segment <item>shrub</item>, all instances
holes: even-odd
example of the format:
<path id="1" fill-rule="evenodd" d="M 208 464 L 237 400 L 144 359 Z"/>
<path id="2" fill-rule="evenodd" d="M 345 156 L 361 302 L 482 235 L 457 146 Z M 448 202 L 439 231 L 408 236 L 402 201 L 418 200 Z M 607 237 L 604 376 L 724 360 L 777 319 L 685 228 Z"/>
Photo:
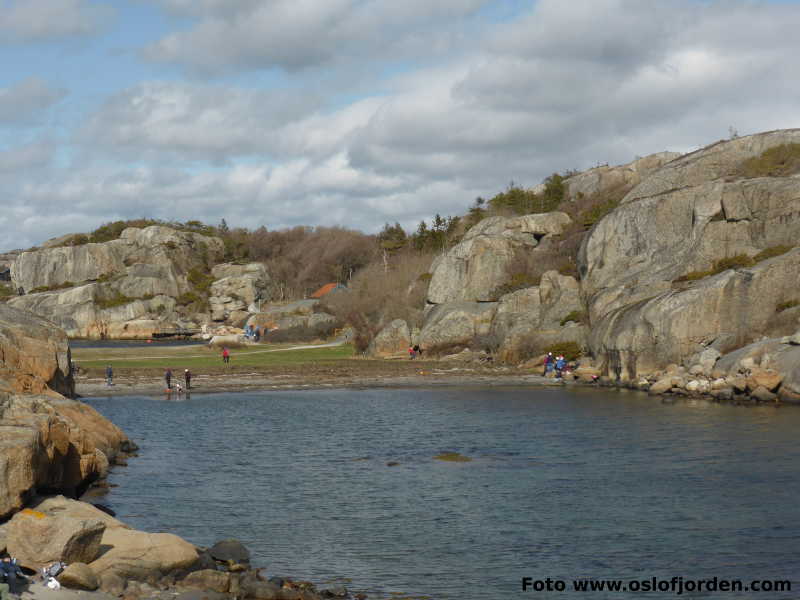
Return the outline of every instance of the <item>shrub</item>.
<path id="1" fill-rule="evenodd" d="M 790 143 L 777 146 L 766 150 L 758 156 L 747 159 L 738 167 L 736 174 L 746 178 L 765 177 L 783 177 L 792 175 L 800 172 L 800 143 Z"/>
<path id="2" fill-rule="evenodd" d="M 777 245 L 765 249 L 760 252 L 753 257 L 753 261 L 756 263 L 784 254 L 789 251 L 793 249 L 793 246 L 783 245 Z"/>
<path id="3" fill-rule="evenodd" d="M 12 286 L 10 284 L 0 283 L 0 301 L 5 301 L 11 297 L 16 296 Z"/>
<path id="4" fill-rule="evenodd" d="M 332 336 L 343 324 L 339 321 L 334 322 L 320 323 L 312 327 L 295 326 L 284 329 L 276 329 L 269 332 L 262 337 L 263 341 L 269 343 L 298 342 L 308 342 L 321 339 L 323 340 Z"/>
<path id="5" fill-rule="evenodd" d="M 498 350 L 503 340 L 501 336 L 495 333 L 492 333 L 474 337 L 469 349 L 478 352 L 483 351 L 494 355 Z"/>
<path id="6" fill-rule="evenodd" d="M 576 323 L 586 323 L 586 313 L 582 311 L 573 311 L 568 314 L 560 321 L 560 325 L 564 326 L 567 322 L 572 321 Z"/>
<path id="7" fill-rule="evenodd" d="M 777 304 L 774 312 L 779 313 L 789 309 L 800 305 L 800 300 L 795 299 L 787 301 Z"/>
<path id="8" fill-rule="evenodd" d="M 115 290 L 112 295 L 102 298 L 95 298 L 95 304 L 98 308 L 103 309 L 113 308 L 113 307 L 125 305 L 137 300 L 137 298 L 129 297 L 116 290 Z"/>
<path id="9" fill-rule="evenodd" d="M 490 293 L 493 298 L 499 298 L 504 295 L 523 289 L 539 285 L 541 278 L 541 274 L 537 276 L 529 273 L 522 272 L 518 272 L 513 274 L 508 282 L 496 288 Z"/>
<path id="10" fill-rule="evenodd" d="M 551 352 L 556 356 L 562 355 L 569 361 L 576 359 L 582 355 L 582 350 L 580 345 L 575 342 L 561 342 L 551 345 L 544 351 Z"/>
<path id="11" fill-rule="evenodd" d="M 187 274 L 187 279 L 192 286 L 199 292 L 205 294 L 209 292 L 211 285 L 214 281 L 214 277 L 212 275 L 203 272 L 196 268 L 191 268 Z"/>
<path id="12" fill-rule="evenodd" d="M 740 254 L 719 260 L 714 263 L 713 274 L 716 274 L 729 269 L 744 268 L 752 266 L 755 262 L 751 257 L 745 254 Z"/>
<path id="13" fill-rule="evenodd" d="M 679 277 L 674 280 L 676 282 L 689 281 L 693 281 L 717 274 L 729 269 L 744 268 L 749 267 L 754 265 L 756 261 L 746 254 L 741 254 L 725 258 L 715 262 L 711 270 L 703 271 L 694 271 Z"/>
<path id="14" fill-rule="evenodd" d="M 53 291 L 75 287 L 77 284 L 70 281 L 66 281 L 59 284 L 55 284 L 48 286 L 39 286 L 29 291 L 28 293 L 37 293 Z"/>

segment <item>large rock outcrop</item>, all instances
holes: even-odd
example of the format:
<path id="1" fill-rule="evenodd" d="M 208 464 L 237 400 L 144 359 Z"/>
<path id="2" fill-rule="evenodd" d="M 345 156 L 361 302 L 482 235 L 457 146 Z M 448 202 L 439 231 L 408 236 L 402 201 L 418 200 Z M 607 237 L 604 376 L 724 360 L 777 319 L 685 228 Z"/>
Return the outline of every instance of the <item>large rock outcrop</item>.
<path id="1" fill-rule="evenodd" d="M 209 302 L 211 307 L 211 316 L 214 321 L 222 321 L 229 320 L 233 316 L 234 320 L 245 318 L 252 313 L 257 313 L 261 311 L 261 304 L 273 298 L 274 287 L 270 276 L 265 266 L 260 263 L 250 263 L 245 265 L 227 264 L 217 265 L 212 270 L 212 274 L 215 279 L 211 286 Z M 237 325 L 242 323 L 233 323 Z"/>
<path id="2" fill-rule="evenodd" d="M 190 276 L 201 277 L 207 272 L 209 265 L 219 261 L 224 254 L 224 245 L 219 238 L 179 231 L 166 226 L 151 226 L 143 229 L 129 228 L 123 231 L 120 238 L 109 242 L 44 248 L 19 254 L 11 267 L 12 285 L 25 291 L 26 295 L 12 298 L 9 303 L 47 317 L 66 330 L 70 337 L 100 338 L 105 337 L 143 337 L 198 325 L 176 311 L 177 300 L 184 297 L 192 298 L 196 290 Z"/>
<path id="3" fill-rule="evenodd" d="M 794 282 L 800 273 L 800 253 L 797 249 L 746 268 L 742 268 L 683 282 L 677 280 L 690 273 L 709 271 L 718 260 L 742 254 L 750 256 L 780 245 L 795 246 L 800 219 L 800 177 L 762 177 L 746 179 L 741 176 L 742 163 L 770 148 L 789 143 L 800 143 L 800 130 L 787 130 L 756 135 L 718 143 L 667 163 L 626 195 L 620 206 L 596 225 L 582 245 L 579 257 L 583 293 L 592 326 L 590 346 L 608 371 L 625 379 L 675 362 L 679 363 L 711 344 L 723 353 L 769 333 L 777 305 L 797 298 Z"/>
<path id="4" fill-rule="evenodd" d="M 65 333 L 54 325 L 30 313 L 0 304 L 0 519 L 23 506 L 30 496 L 39 490 L 61 490 L 67 493 L 74 493 L 104 475 L 119 452 L 131 450 L 135 447 L 120 430 L 88 405 L 61 396 L 58 392 L 73 394 L 74 386 L 69 366 L 70 356 Z"/>
<path id="5" fill-rule="evenodd" d="M 566 213 L 554 212 L 514 217 L 492 217 L 482 220 L 468 231 L 461 242 L 436 259 L 432 267 L 432 275 L 428 291 L 428 303 L 441 304 L 451 302 L 478 302 L 497 301 L 501 294 L 498 290 L 512 278 L 508 269 L 518 252 L 532 252 L 545 236 L 560 234 L 572 221 Z"/>
<path id="6" fill-rule="evenodd" d="M 71 356 L 66 334 L 54 324 L 26 311 L 20 310 L 6 304 L 0 303 L 0 392 L 27 393 L 44 393 L 50 390 L 70 396 L 74 395 L 74 383 L 71 371 Z"/>

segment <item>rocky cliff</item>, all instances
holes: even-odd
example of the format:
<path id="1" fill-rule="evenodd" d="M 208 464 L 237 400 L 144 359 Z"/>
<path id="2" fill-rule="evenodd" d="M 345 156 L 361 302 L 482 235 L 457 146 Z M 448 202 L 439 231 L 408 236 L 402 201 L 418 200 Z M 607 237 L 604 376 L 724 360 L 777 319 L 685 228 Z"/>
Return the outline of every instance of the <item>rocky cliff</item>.
<path id="1" fill-rule="evenodd" d="M 779 322 L 774 318 L 780 306 L 799 297 L 794 286 L 800 271 L 800 250 L 793 250 L 800 227 L 800 179 L 796 176 L 745 176 L 747 161 L 762 157 L 766 150 L 800 142 L 800 129 L 767 133 L 721 142 L 670 162 L 628 193 L 618 208 L 599 222 L 588 235 L 580 251 L 581 291 L 587 305 L 592 329 L 588 345 L 604 366 L 625 380 L 672 363 L 680 364 L 710 345 L 724 353 L 764 336 L 793 332 L 798 323 Z"/>
<path id="2" fill-rule="evenodd" d="M 224 243 L 218 238 L 161 226 L 142 228 L 127 228 L 116 241 L 59 247 L 57 239 L 40 249 L 23 252 L 16 257 L 11 267 L 12 286 L 23 290 L 25 295 L 10 298 L 9 303 L 48 318 L 64 329 L 70 337 L 95 338 L 148 338 L 154 335 L 189 330 L 198 330 L 202 325 L 214 322 L 244 322 L 249 314 L 259 310 L 261 301 L 272 298 L 272 282 L 263 265 L 219 265 L 224 255 Z"/>
<path id="3" fill-rule="evenodd" d="M 30 313 L 0 304 L 0 519 L 21 508 L 32 495 L 40 491 L 56 491 L 73 494 L 104 475 L 118 453 L 133 450 L 134 446 L 120 430 L 89 406 L 61 395 L 74 393 L 74 385 L 69 367 L 70 355 L 65 333 L 54 325 Z"/>
<path id="4" fill-rule="evenodd" d="M 800 295 L 795 288 L 800 271 L 800 165 L 790 157 L 800 149 L 800 130 L 782 130 L 718 142 L 688 155 L 661 153 L 618 167 L 600 167 L 565 179 L 566 195 L 559 212 L 517 217 L 490 217 L 472 227 L 461 242 L 434 261 L 424 326 L 417 339 L 424 348 L 448 350 L 475 345 L 492 349 L 500 359 L 514 363 L 556 344 L 575 342 L 597 363 L 598 371 L 625 382 L 661 373 L 672 364 L 710 374 L 716 358 L 764 338 L 793 334 L 800 324 Z M 583 239 L 576 257 L 578 273 L 548 271 L 527 285 L 513 272 L 558 257 L 564 238 Z M 601 198 L 604 215 L 580 218 L 588 199 Z M 391 340 L 404 328 L 396 322 L 382 336 Z M 781 356 L 796 356 L 796 352 L 784 349 Z"/>

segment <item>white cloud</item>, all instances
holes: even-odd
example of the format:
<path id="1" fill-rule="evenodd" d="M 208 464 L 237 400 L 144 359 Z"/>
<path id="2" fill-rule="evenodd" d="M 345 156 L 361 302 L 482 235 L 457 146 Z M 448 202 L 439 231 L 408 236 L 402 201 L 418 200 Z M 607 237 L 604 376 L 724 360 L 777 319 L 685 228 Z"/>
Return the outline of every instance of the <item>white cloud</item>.
<path id="1" fill-rule="evenodd" d="M 65 90 L 55 89 L 40 79 L 31 77 L 21 81 L 7 88 L 0 88 L 0 125 L 13 125 L 28 124 L 40 117 L 43 112 L 61 100 L 66 94 Z"/>
<path id="2" fill-rule="evenodd" d="M 474 13 L 487 0 L 440 0 L 436 2 L 375 0 L 272 0 L 268 2 L 239 1 L 225 4 L 216 0 L 206 0 L 193 6 L 183 0 L 162 0 L 161 4 L 170 9 L 202 18 L 192 29 L 171 34 L 145 49 L 144 56 L 153 61 L 175 63 L 200 71 L 218 73 L 231 70 L 281 68 L 291 71 L 346 60 L 370 61 L 382 57 L 394 60 L 405 58 L 408 50 L 414 48 L 429 55 L 452 34 L 449 30 L 458 19 Z"/>
<path id="3" fill-rule="evenodd" d="M 435 214 L 461 214 L 476 195 L 491 196 L 512 180 L 532 186 L 554 171 L 628 162 L 637 156 L 664 150 L 688 151 L 727 136 L 730 125 L 742 134 L 800 125 L 800 66 L 792 58 L 799 52 L 800 8 L 797 4 L 636 0 L 559 1 L 539 0 L 529 14 L 507 23 L 486 24 L 469 45 L 450 44 L 447 51 L 402 72 L 342 101 L 353 71 L 366 59 L 356 55 L 374 50 L 377 65 L 390 53 L 378 41 L 389 32 L 398 34 L 384 45 L 391 48 L 414 37 L 419 12 L 452 8 L 458 17 L 442 28 L 457 38 L 465 34 L 457 19 L 477 7 L 478 2 L 393 3 L 341 0 L 271 23 L 264 15 L 293 10 L 286 1 L 241 2 L 161 0 L 161 6 L 198 20 L 187 32 L 174 35 L 173 61 L 207 69 L 212 48 L 203 27 L 218 28 L 224 55 L 217 66 L 221 71 L 252 65 L 324 64 L 328 69 L 285 76 L 291 84 L 279 91 L 232 85 L 229 79 L 214 84 L 179 81 L 141 82 L 113 94 L 71 139 L 72 167 L 55 169 L 43 148 L 19 160 L 41 171 L 11 180 L 0 176 L 0 193 L 20 215 L 21 228 L 10 232 L 8 245 L 28 245 L 68 230 L 73 221 L 46 220 L 39 229 L 28 228 L 25 215 L 83 214 L 83 231 L 117 218 L 199 219 L 249 227 L 340 224 L 374 231 L 395 219 L 408 227 Z M 290 49 L 310 42 L 308 54 L 285 59 L 271 47 L 280 37 Z M 438 13 L 417 39 L 422 41 L 445 18 Z M 196 56 L 189 56 L 189 37 L 198 44 Z M 10 149 L 0 160 L 10 161 L 16 155 Z M 357 24 L 352 40 L 342 38 Z M 298 12 L 311 5 L 294 3 Z M 324 72 L 324 86 L 314 79 Z"/>
<path id="4" fill-rule="evenodd" d="M 92 3 L 85 0 L 0 0 L 0 43 L 31 42 L 80 35 L 94 34 L 112 12 L 109 7 Z"/>

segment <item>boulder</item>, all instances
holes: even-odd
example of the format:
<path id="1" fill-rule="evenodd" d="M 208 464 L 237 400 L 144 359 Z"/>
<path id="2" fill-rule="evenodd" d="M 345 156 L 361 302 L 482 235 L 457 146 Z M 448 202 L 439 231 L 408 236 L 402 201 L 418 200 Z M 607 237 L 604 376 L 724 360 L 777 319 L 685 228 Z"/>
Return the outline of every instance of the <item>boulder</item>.
<path id="1" fill-rule="evenodd" d="M 764 387 L 760 386 L 750 392 L 750 396 L 755 399 L 764 402 L 771 402 L 777 400 L 777 395 L 773 393 Z"/>
<path id="2" fill-rule="evenodd" d="M 235 539 L 227 539 L 216 542 L 209 550 L 209 553 L 215 560 L 224 562 L 231 561 L 241 564 L 246 564 L 250 562 L 250 552 L 241 542 Z"/>
<path id="3" fill-rule="evenodd" d="M 9 554 L 15 557 L 23 567 L 37 570 L 51 563 L 60 561 L 69 564 L 77 562 L 88 563 L 96 559 L 100 551 L 100 544 L 106 527 L 103 521 L 78 519 L 62 515 L 51 516 L 35 510 L 25 509 L 14 515 L 9 524 L 6 543 Z"/>
<path id="4" fill-rule="evenodd" d="M 68 565 L 58 577 L 58 581 L 63 587 L 80 590 L 91 591 L 97 590 L 99 586 L 99 581 L 95 573 L 86 563 L 76 562 Z"/>
<path id="5" fill-rule="evenodd" d="M 407 353 L 408 348 L 412 345 L 411 334 L 406 321 L 399 319 L 395 319 L 385 327 L 378 333 L 370 344 L 367 350 L 367 355 L 381 357 Z"/>
<path id="6" fill-rule="evenodd" d="M 433 307 L 427 315 L 424 325 L 420 333 L 420 347 L 427 351 L 436 351 L 461 345 L 470 345 L 474 338 L 489 334 L 497 303 L 454 302 Z"/>
<path id="7" fill-rule="evenodd" d="M 505 339 L 511 330 L 520 326 L 527 326 L 531 328 L 537 328 L 540 321 L 540 292 L 539 287 L 535 286 L 511 292 L 500 297 L 491 326 L 491 334 L 501 340 Z"/>
<path id="8" fill-rule="evenodd" d="M 0 518 L 20 509 L 38 489 L 59 490 L 72 495 L 103 475 L 107 471 L 109 460 L 113 460 L 120 451 L 132 451 L 135 447 L 120 430 L 88 405 L 56 396 L 4 396 L 0 391 Z"/>
<path id="9" fill-rule="evenodd" d="M 191 569 L 199 559 L 199 554 L 194 546 L 175 535 L 166 533 L 151 533 L 121 528 L 107 528 L 102 538 L 102 544 L 109 549 L 89 565 L 102 581 L 107 574 L 112 574 L 123 579 L 131 579 L 141 581 L 157 579 L 169 574 L 182 573 Z"/>
<path id="10" fill-rule="evenodd" d="M 757 367 L 752 369 L 746 380 L 747 389 L 754 390 L 761 386 L 770 391 L 776 390 L 783 380 L 783 376 L 771 369 L 765 369 Z"/>
<path id="11" fill-rule="evenodd" d="M 653 395 L 663 394 L 669 391 L 673 386 L 673 376 L 667 376 L 658 380 L 650 386 L 649 393 Z"/>
<path id="12" fill-rule="evenodd" d="M 202 590 L 209 590 L 221 593 L 228 593 L 230 586 L 231 574 L 226 571 L 220 571 L 209 569 L 204 569 L 189 573 L 180 583 L 181 586 Z"/>

